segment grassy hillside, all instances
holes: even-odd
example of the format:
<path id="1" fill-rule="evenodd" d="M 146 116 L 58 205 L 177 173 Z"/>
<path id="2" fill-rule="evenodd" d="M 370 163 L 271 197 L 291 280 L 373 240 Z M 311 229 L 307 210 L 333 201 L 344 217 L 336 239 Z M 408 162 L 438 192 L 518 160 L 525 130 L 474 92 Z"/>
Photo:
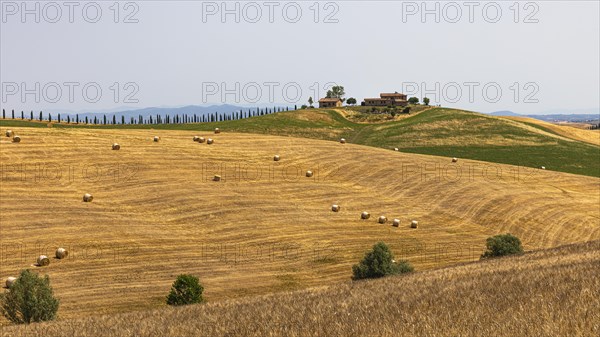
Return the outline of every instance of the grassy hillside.
<path id="1" fill-rule="evenodd" d="M 26 267 L 49 274 L 61 303 L 61 319 L 161 307 L 176 275 L 188 272 L 199 276 L 206 287 L 206 298 L 212 301 L 306 288 L 349 280 L 351 267 L 374 242 L 385 241 L 400 256 L 409 259 L 419 271 L 478 259 L 487 237 L 509 231 L 521 238 L 527 249 L 543 248 L 600 238 L 599 179 L 576 175 L 461 159 L 454 165 L 448 158 L 397 152 L 366 146 L 300 138 L 225 132 L 219 134 L 173 130 L 107 130 L 76 128 L 11 128 L 22 137 L 22 143 L 11 143 L 4 137 L 0 139 L 2 178 L 0 189 L 0 211 L 1 249 L 0 280 L 17 274 Z M 51 256 L 60 245 L 72 252 L 66 260 L 53 260 L 48 268 L 31 267 L 39 253 Z M 378 215 L 401 219 L 401 227 L 377 224 Z M 216 139 L 213 145 L 192 142 L 194 134 Z M 373 217 L 366 222 L 359 219 L 361 211 L 370 211 Z M 94 194 L 93 203 L 82 203 L 83 193 Z M 331 204 L 340 204 L 341 213 L 330 212 Z M 418 230 L 408 227 L 412 219 L 420 221 Z M 328 124 L 348 125 L 348 121 L 334 119 Z M 111 151 L 113 141 L 121 144 L 121 151 Z M 223 176 L 220 182 L 211 181 L 215 173 Z M 152 142 L 154 134 L 163 137 L 159 143 Z M 306 170 L 315 171 L 312 178 L 305 177 Z M 273 162 L 274 153 L 282 157 L 280 162 Z M 312 120 L 297 123 L 326 123 Z"/>
<path id="2" fill-rule="evenodd" d="M 565 134 L 559 134 L 553 130 L 522 122 L 465 111 L 445 108 L 430 108 L 408 118 L 404 115 L 386 123 L 364 123 L 357 116 L 352 122 L 337 111 L 320 109 L 286 112 L 241 120 L 212 123 L 196 124 L 101 126 L 86 126 L 96 128 L 126 129 L 189 130 L 207 131 L 219 127 L 226 131 L 301 137 L 328 140 L 336 140 L 343 136 L 353 143 L 390 149 L 399 147 L 399 151 L 450 157 L 457 157 L 529 167 L 545 167 L 549 170 L 600 177 L 600 147 L 595 145 L 571 139 Z M 46 127 L 46 123 L 33 123 L 17 121 L 0 121 L 1 126 L 39 126 Z M 54 127 L 73 127 L 72 125 L 54 124 Z"/>
<path id="3" fill-rule="evenodd" d="M 373 126 L 370 132 L 361 132 L 355 141 L 362 144 L 381 147 L 398 147 L 400 151 L 445 156 L 452 156 L 530 167 L 546 166 L 546 169 L 600 177 L 600 147 L 576 141 L 523 123 L 515 122 L 501 118 L 468 112 L 445 109 L 428 110 L 414 117 L 387 125 Z"/>
<path id="4" fill-rule="evenodd" d="M 343 283 L 334 286 L 246 299 L 110 316 L 101 316 L 84 319 L 4 328 L 1 336 L 91 336 L 122 337 L 147 336 L 440 336 L 598 336 L 600 332 L 600 241 L 530 253 L 523 256 L 498 259 L 449 268 L 375 280 Z"/>

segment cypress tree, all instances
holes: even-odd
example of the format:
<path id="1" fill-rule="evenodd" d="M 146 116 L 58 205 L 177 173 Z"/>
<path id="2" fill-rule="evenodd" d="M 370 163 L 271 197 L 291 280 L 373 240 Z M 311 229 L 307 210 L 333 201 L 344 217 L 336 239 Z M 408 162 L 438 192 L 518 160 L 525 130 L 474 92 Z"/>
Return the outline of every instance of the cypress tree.
<path id="1" fill-rule="evenodd" d="M 71 116 L 67 115 L 67 123 L 70 124 L 70 117 Z"/>
<path id="2" fill-rule="evenodd" d="M 52 120 L 51 114 L 49 112 L 48 117 L 48 121 L 51 122 Z"/>
<path id="3" fill-rule="evenodd" d="M 39 116 L 39 121 L 42 121 L 43 119 L 42 111 L 40 111 Z"/>
<path id="4" fill-rule="evenodd" d="M 25 112 L 21 111 L 21 118 L 23 121 L 24 117 L 24 113 Z"/>
<path id="5" fill-rule="evenodd" d="M 79 117 L 77 113 L 76 116 L 76 124 L 79 124 Z"/>
<path id="6" fill-rule="evenodd" d="M 85 120 L 85 124 L 90 124 L 88 122 L 88 118 L 86 115 Z"/>
<path id="7" fill-rule="evenodd" d="M 112 123 L 113 125 L 117 124 L 116 119 L 116 115 L 113 115 L 113 119 Z"/>
<path id="8" fill-rule="evenodd" d="M 126 116 L 122 115 L 121 122 L 121 124 L 125 124 L 125 117 Z"/>
<path id="9" fill-rule="evenodd" d="M 57 120 L 59 124 L 61 121 L 61 117 L 59 112 L 58 117 L 58 119 Z"/>
<path id="10" fill-rule="evenodd" d="M 12 111 L 12 119 L 15 119 L 14 108 Z"/>
<path id="11" fill-rule="evenodd" d="M 33 111 L 31 111 L 30 114 L 30 119 L 32 122 L 33 118 Z"/>
<path id="12" fill-rule="evenodd" d="M 5 119 L 5 109 L 2 109 L 2 118 Z"/>

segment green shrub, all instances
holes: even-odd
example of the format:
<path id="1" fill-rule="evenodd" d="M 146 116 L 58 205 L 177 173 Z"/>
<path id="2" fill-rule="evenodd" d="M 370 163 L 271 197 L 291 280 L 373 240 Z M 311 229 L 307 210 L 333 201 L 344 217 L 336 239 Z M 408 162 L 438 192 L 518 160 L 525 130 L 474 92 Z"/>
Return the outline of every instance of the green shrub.
<path id="1" fill-rule="evenodd" d="M 408 100 L 409 103 L 415 105 L 417 105 L 419 103 L 419 99 L 416 97 L 410 97 Z"/>
<path id="2" fill-rule="evenodd" d="M 59 301 L 53 296 L 53 291 L 50 285 L 49 276 L 41 277 L 35 273 L 28 270 L 24 270 L 6 293 L 1 296 L 1 309 L 2 313 L 6 318 L 15 323 L 27 323 L 54 320 L 56 317 L 59 305 Z"/>
<path id="3" fill-rule="evenodd" d="M 198 278 L 192 275 L 183 274 L 178 276 L 176 280 L 173 284 L 169 294 L 167 297 L 167 304 L 177 306 L 204 302 L 203 301 L 202 295 L 204 288 L 200 284 Z"/>
<path id="4" fill-rule="evenodd" d="M 517 237 L 510 234 L 503 234 L 490 237 L 486 240 L 486 250 L 481 258 L 497 257 L 515 254 L 522 254 L 523 250 L 521 242 Z"/>
<path id="5" fill-rule="evenodd" d="M 413 272 L 413 267 L 406 261 L 400 261 L 395 264 L 393 255 L 388 246 L 384 242 L 379 242 L 373 246 L 372 251 L 367 252 L 360 263 L 352 267 L 354 280 L 370 278 L 377 278 L 400 273 Z"/>
<path id="6" fill-rule="evenodd" d="M 396 271 L 397 274 L 408 273 L 414 271 L 414 269 L 410 263 L 408 261 L 404 260 L 401 260 L 396 263 L 397 273 Z"/>

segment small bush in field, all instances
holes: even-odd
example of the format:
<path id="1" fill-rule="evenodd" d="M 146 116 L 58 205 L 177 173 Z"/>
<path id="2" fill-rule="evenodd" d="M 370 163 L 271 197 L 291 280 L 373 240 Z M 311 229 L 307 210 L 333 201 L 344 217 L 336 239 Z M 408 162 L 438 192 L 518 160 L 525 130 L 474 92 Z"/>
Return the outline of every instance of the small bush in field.
<path id="1" fill-rule="evenodd" d="M 53 291 L 50 285 L 50 281 L 48 276 L 42 277 L 35 273 L 28 270 L 24 270 L 6 293 L 0 296 L 1 307 L 0 310 L 7 319 L 17 324 L 24 323 L 28 324 L 34 322 L 48 321 L 56 318 L 59 305 L 59 301 L 53 296 Z"/>
<path id="2" fill-rule="evenodd" d="M 204 288 L 200 284 L 198 278 L 192 275 L 183 274 L 178 276 L 171 289 L 167 297 L 167 304 L 177 306 L 204 302 L 203 301 L 202 295 Z"/>
<path id="3" fill-rule="evenodd" d="M 372 278 L 377 278 L 402 273 L 413 272 L 413 267 L 406 261 L 399 261 L 398 263 L 394 262 L 394 258 L 392 253 L 388 246 L 384 242 L 379 242 L 373 246 L 372 250 L 366 253 L 362 261 L 358 264 L 353 266 L 353 280 Z"/>
<path id="4" fill-rule="evenodd" d="M 517 237 L 510 234 L 503 234 L 490 237 L 486 240 L 486 250 L 481 257 L 482 258 L 496 257 L 517 254 L 522 254 L 523 250 L 521 242 Z"/>

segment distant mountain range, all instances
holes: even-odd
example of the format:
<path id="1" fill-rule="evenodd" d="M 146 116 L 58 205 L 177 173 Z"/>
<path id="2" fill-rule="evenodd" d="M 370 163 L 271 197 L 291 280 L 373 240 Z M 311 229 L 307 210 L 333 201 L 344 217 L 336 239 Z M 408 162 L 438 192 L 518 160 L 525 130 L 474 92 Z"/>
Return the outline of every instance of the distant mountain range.
<path id="1" fill-rule="evenodd" d="M 177 107 L 170 107 L 166 106 L 141 108 L 123 107 L 125 106 L 108 109 L 91 111 L 77 111 L 61 109 L 48 109 L 43 111 L 45 117 L 49 113 L 56 117 L 60 113 L 64 118 L 68 115 L 72 116 L 79 115 L 80 119 L 99 117 L 105 116 L 110 120 L 115 116 L 119 120 L 123 117 L 127 120 L 133 117 L 137 120 L 141 116 L 145 119 L 152 117 L 160 116 L 164 118 L 169 115 L 172 118 L 177 115 L 182 116 L 186 115 L 191 116 L 197 115 L 199 117 L 214 114 L 228 114 L 241 111 L 256 111 L 258 107 L 263 111 L 266 107 L 270 110 L 277 109 L 284 110 L 288 109 L 293 110 L 293 106 L 289 107 L 281 104 L 277 104 L 270 106 L 264 104 L 260 104 L 255 107 L 242 106 L 226 104 L 205 106 L 192 105 Z M 600 120 L 600 108 L 593 108 L 589 109 L 557 109 L 541 112 L 537 114 L 521 114 L 507 110 L 498 111 L 487 113 L 488 115 L 497 116 L 528 117 L 550 122 L 585 122 L 598 123 Z M 34 116 L 37 118 L 39 112 L 34 112 Z"/>
<path id="2" fill-rule="evenodd" d="M 549 122 L 593 122 L 597 123 L 600 119 L 600 109 L 596 108 L 594 109 L 578 109 L 577 111 L 588 112 L 593 112 L 591 113 L 574 113 L 575 111 L 561 110 L 553 110 L 550 112 L 557 112 L 559 111 L 563 113 L 552 113 L 530 114 L 521 114 L 506 110 L 502 111 L 496 111 L 487 114 L 497 116 L 524 117 L 528 117 Z"/>
<path id="3" fill-rule="evenodd" d="M 489 113 L 488 113 L 489 115 L 498 116 L 502 116 L 521 117 L 525 117 L 525 115 L 523 115 L 510 111 L 505 110 L 501 111 L 497 111 Z"/>

